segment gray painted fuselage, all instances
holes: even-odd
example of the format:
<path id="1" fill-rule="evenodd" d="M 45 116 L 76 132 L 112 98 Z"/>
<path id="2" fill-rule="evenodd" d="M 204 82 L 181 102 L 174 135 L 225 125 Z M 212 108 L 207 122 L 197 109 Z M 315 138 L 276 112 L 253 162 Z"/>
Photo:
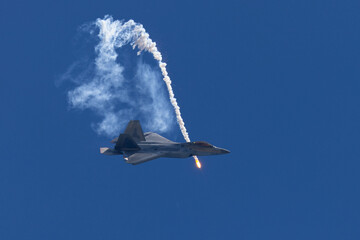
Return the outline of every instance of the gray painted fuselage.
<path id="1" fill-rule="evenodd" d="M 138 164 L 162 157 L 171 158 L 187 158 L 195 155 L 200 156 L 216 155 L 229 153 L 228 150 L 216 147 L 206 142 L 201 141 L 180 143 L 172 141 L 163 137 L 156 133 L 148 132 L 143 134 L 140 122 L 136 120 L 129 121 L 129 123 L 124 133 L 119 135 L 119 137 L 111 141 L 115 145 L 114 149 L 108 148 L 100 148 L 100 153 L 107 155 L 123 155 L 128 164 Z"/>
<path id="2" fill-rule="evenodd" d="M 139 142 L 138 145 L 141 149 L 136 151 L 119 151 L 114 149 L 110 149 L 112 154 L 107 155 L 124 155 L 124 157 L 131 155 L 135 153 L 157 153 L 163 157 L 174 158 L 187 158 L 193 156 L 193 155 L 202 156 L 216 155 L 229 153 L 229 151 L 225 149 L 220 148 L 213 146 L 209 147 L 205 147 L 197 146 L 193 143 L 166 143 L 144 142 L 145 143 Z"/>

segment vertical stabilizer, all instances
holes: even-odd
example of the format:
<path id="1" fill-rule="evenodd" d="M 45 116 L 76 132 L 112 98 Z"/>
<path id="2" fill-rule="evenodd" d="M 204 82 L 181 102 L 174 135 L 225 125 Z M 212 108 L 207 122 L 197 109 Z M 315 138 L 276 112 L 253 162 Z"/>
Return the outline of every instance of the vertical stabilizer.
<path id="1" fill-rule="evenodd" d="M 140 150 L 140 148 L 133 138 L 127 134 L 120 134 L 120 135 L 116 143 L 115 148 L 118 151 L 136 151 Z"/>
<path id="2" fill-rule="evenodd" d="M 136 142 L 145 141 L 145 139 L 142 128 L 140 124 L 139 120 L 130 120 L 125 130 L 124 134 L 126 134 L 130 136 Z"/>

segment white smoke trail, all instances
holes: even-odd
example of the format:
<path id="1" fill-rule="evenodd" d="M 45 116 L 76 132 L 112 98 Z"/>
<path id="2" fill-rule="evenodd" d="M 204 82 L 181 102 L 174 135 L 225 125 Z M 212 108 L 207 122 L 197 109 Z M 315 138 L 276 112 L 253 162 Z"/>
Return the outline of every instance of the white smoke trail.
<path id="1" fill-rule="evenodd" d="M 115 20 L 115 22 L 111 16 L 105 16 L 104 19 L 97 19 L 96 24 L 100 29 L 99 37 L 104 40 L 109 44 L 102 44 L 100 51 L 108 55 L 108 59 L 116 59 L 116 54 L 113 50 L 112 46 L 114 45 L 120 47 L 125 44 L 130 43 L 135 50 L 136 46 L 139 50 L 138 55 L 143 51 L 150 52 L 153 56 L 158 62 L 163 76 L 163 79 L 166 84 L 168 90 L 170 101 L 174 109 L 179 126 L 182 134 L 184 138 L 187 142 L 190 142 L 190 139 L 186 129 L 185 124 L 182 118 L 180 110 L 171 85 L 171 80 L 166 69 L 166 63 L 162 61 L 162 56 L 160 52 L 156 47 L 156 43 L 151 40 L 148 34 L 142 24 L 137 23 L 132 20 L 122 23 L 121 21 Z"/>
<path id="2" fill-rule="evenodd" d="M 93 24 L 85 29 L 94 32 L 94 27 L 98 28 L 99 32 L 98 36 L 100 41 L 95 48 L 96 55 L 95 62 L 91 64 L 82 64 L 78 62 L 69 67 L 68 71 L 62 75 L 63 79 L 69 79 L 80 86 L 68 92 L 68 99 L 71 106 L 75 108 L 84 109 L 89 109 L 95 112 L 103 119 L 99 124 L 93 124 L 94 129 L 100 134 L 111 136 L 117 135 L 125 124 L 131 119 L 140 117 L 145 127 L 156 131 L 163 132 L 167 131 L 171 126 L 172 116 L 170 109 L 170 105 L 166 99 L 161 81 L 160 74 L 148 65 L 139 60 L 137 64 L 135 76 L 131 79 L 127 79 L 124 75 L 124 68 L 117 60 L 118 56 L 116 50 L 133 41 L 134 33 L 131 28 L 135 25 L 130 21 L 124 24 L 119 21 L 113 21 L 110 17 L 106 17 L 102 20 L 99 19 Z"/>
<path id="3" fill-rule="evenodd" d="M 96 68 L 96 76 L 93 81 L 80 86 L 69 93 L 69 99 L 72 105 L 81 108 L 92 108 L 98 111 L 103 107 L 113 107 L 109 104 L 114 96 L 124 102 L 128 102 L 127 91 L 123 89 L 125 80 L 122 74 L 123 68 L 120 64 L 116 62 L 117 56 L 116 49 L 128 44 L 132 45 L 133 49 L 138 48 L 138 55 L 143 51 L 149 52 L 157 60 L 163 76 L 163 79 L 166 84 L 169 95 L 170 101 L 174 109 L 179 127 L 184 138 L 188 143 L 190 140 L 180 110 L 171 85 L 171 80 L 166 69 L 166 63 L 162 61 L 162 56 L 156 45 L 149 36 L 142 24 L 137 23 L 132 20 L 125 22 L 115 20 L 110 16 L 106 16 L 102 19 L 97 19 L 95 24 L 99 29 L 99 34 L 100 42 L 95 49 L 98 54 L 95 62 Z M 114 122 L 117 114 L 113 113 L 105 117 L 104 121 L 99 126 L 103 126 L 100 131 L 113 132 L 106 130 L 107 122 Z M 100 102 L 102 103 L 99 107 L 96 105 Z M 115 93 L 115 90 L 121 93 Z"/>

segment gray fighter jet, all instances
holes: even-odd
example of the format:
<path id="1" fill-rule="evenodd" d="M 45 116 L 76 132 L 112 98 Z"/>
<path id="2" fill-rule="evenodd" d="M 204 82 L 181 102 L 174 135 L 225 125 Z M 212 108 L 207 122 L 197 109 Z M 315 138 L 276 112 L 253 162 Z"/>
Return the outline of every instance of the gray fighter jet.
<path id="1" fill-rule="evenodd" d="M 143 133 L 139 120 L 130 120 L 124 133 L 119 135 L 119 137 L 112 140 L 111 142 L 116 144 L 115 145 L 114 149 L 103 147 L 105 148 L 100 148 L 100 153 L 107 155 L 123 155 L 126 162 L 135 165 L 162 157 L 173 158 L 187 158 L 195 155 L 199 156 L 216 155 L 229 153 L 228 150 L 216 147 L 206 142 L 201 141 L 193 142 L 179 143 L 171 141 L 163 137 L 156 133 L 149 132 Z"/>

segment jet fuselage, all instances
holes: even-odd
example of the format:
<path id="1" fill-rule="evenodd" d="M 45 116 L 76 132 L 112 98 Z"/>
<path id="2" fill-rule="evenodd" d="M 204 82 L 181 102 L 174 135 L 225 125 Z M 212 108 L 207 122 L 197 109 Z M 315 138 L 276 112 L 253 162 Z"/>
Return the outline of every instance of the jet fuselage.
<path id="1" fill-rule="evenodd" d="M 129 123 L 124 133 L 119 135 L 119 137 L 111 141 L 115 145 L 114 149 L 108 148 L 100 148 L 100 153 L 107 155 L 124 155 L 124 159 L 129 163 L 135 165 L 162 157 L 173 158 L 187 158 L 195 155 L 200 156 L 216 155 L 229 153 L 228 150 L 216 147 L 206 142 L 200 141 L 195 142 L 177 143 L 163 137 L 156 133 L 151 132 L 143 133 L 140 122 L 136 120 L 129 121 Z"/>

